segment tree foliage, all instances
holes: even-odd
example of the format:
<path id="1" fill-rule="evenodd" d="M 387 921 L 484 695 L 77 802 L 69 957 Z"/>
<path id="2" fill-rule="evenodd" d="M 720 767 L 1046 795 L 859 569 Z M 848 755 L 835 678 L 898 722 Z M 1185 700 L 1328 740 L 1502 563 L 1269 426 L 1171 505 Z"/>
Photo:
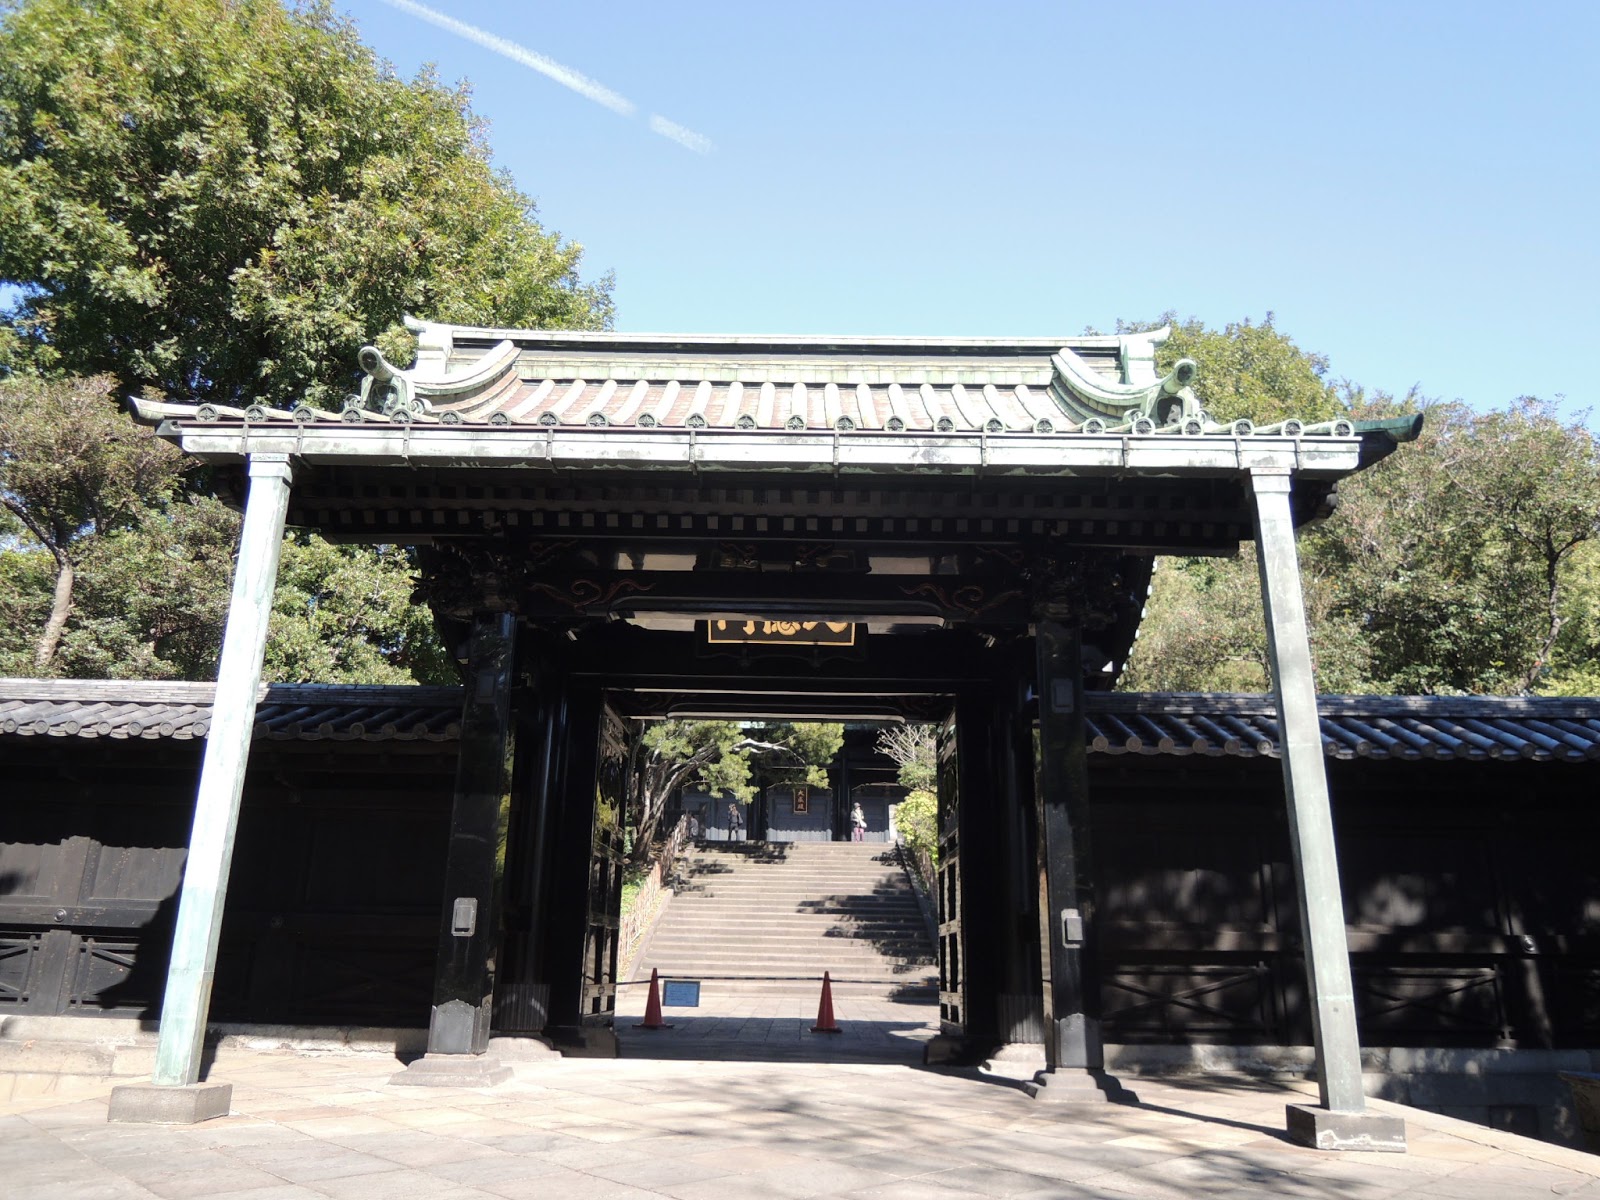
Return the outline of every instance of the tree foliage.
<path id="1" fill-rule="evenodd" d="M 829 786 L 825 768 L 836 757 L 843 743 L 843 725 L 823 722 L 749 722 L 669 720 L 649 724 L 632 745 L 630 764 L 630 799 L 634 814 L 634 854 L 646 854 L 670 799 L 685 786 L 696 785 L 713 794 L 730 796 L 736 803 L 749 804 L 762 782 Z"/>
<path id="2" fill-rule="evenodd" d="M 373 339 L 400 362 L 412 355 L 403 313 L 462 323 L 603 328 L 611 322 L 610 278 L 586 284 L 578 274 L 581 248 L 540 227 L 532 203 L 492 168 L 483 129 L 463 89 L 396 77 L 325 2 L 286 6 L 275 0 L 0 0 L 0 303 L 0 377 L 0 543 L 0 671 L 80 676 L 209 678 L 215 670 L 238 523 L 183 467 L 176 452 L 118 414 L 115 393 L 148 390 L 187 400 L 333 403 L 354 384 L 358 346 Z M 269 678 L 373 683 L 451 677 L 425 610 L 411 604 L 411 557 L 400 547 L 335 547 L 303 534 L 286 543 L 267 657 Z"/>
<path id="3" fill-rule="evenodd" d="M 454 666 L 435 634 L 429 609 L 411 601 L 415 565 L 410 551 L 398 546 L 335 546 L 313 535 L 292 536 L 283 547 L 265 662 L 266 677 L 286 681 L 333 681 L 376 684 L 455 683 L 458 679 Z"/>
<path id="4" fill-rule="evenodd" d="M 1329 363 L 1325 356 L 1303 350 L 1276 326 L 1274 314 L 1269 311 L 1259 323 L 1247 318 L 1216 331 L 1194 317 L 1180 321 L 1172 311 L 1151 322 L 1118 322 L 1118 332 L 1133 332 L 1169 325 L 1172 333 L 1157 351 L 1158 368 L 1169 370 L 1181 357 L 1195 359 L 1198 369 L 1192 386 L 1203 407 L 1221 421 L 1248 418 L 1260 426 L 1293 417 L 1309 422 L 1319 422 L 1343 415 L 1346 407 L 1340 386 L 1327 378 Z"/>
<path id="5" fill-rule="evenodd" d="M 1358 622 L 1372 650 L 1371 684 L 1376 690 L 1516 693 L 1561 686 L 1561 677 L 1594 661 L 1595 631 L 1581 607 L 1595 594 L 1594 557 L 1584 553 L 1600 533 L 1600 446 L 1581 422 L 1563 423 L 1548 404 L 1523 398 L 1506 410 L 1480 414 L 1458 404 L 1429 405 L 1424 437 L 1345 485 L 1334 518 L 1305 538 L 1305 556 L 1322 575 L 1339 580 L 1338 608 Z"/>
<path id="6" fill-rule="evenodd" d="M 401 81 L 360 42 L 353 27 L 324 2 L 286 7 L 276 0 L 31 0 L 0 5 L 0 278 L 20 298 L 0 320 L 0 365 L 113 376 L 127 390 L 151 387 L 185 399 L 282 404 L 335 401 L 352 387 L 358 346 L 375 337 L 402 362 L 411 352 L 398 321 L 407 312 L 458 323 L 599 328 L 611 321 L 610 280 L 584 284 L 578 274 L 580 247 L 540 228 L 531 201 L 492 168 L 483 129 L 463 88 L 446 88 L 429 74 Z"/>
<path id="7" fill-rule="evenodd" d="M 23 377 L 0 382 L 0 502 L 25 537 L 51 558 L 51 569 L 31 572 L 34 582 L 49 581 L 51 600 L 33 643 L 33 668 L 44 672 L 53 662 L 73 604 L 76 582 L 86 549 L 98 538 L 136 525 L 146 508 L 175 492 L 183 468 L 178 451 L 122 418 L 110 397 L 112 382 L 104 376 L 51 381 Z"/>
<path id="8" fill-rule="evenodd" d="M 1585 693 L 1600 689 L 1600 553 L 1600 447 L 1582 421 L 1562 422 L 1552 406 L 1526 397 L 1499 411 L 1478 414 L 1461 404 L 1431 403 L 1413 394 L 1399 401 L 1345 384 L 1320 391 L 1350 417 L 1381 417 L 1426 410 L 1423 437 L 1342 484 L 1334 515 L 1299 538 L 1318 687 L 1325 692 Z M 1165 559 L 1154 578 L 1149 609 L 1122 685 L 1133 690 L 1258 691 L 1269 688 L 1264 629 L 1253 555 L 1232 559 Z M 1287 363 L 1300 355 L 1304 370 L 1238 370 L 1222 390 L 1234 398 L 1279 379 L 1285 392 L 1238 415 L 1308 416 L 1308 378 L 1323 379 L 1327 366 L 1274 331 L 1270 319 L 1261 325 L 1233 325 L 1221 336 L 1183 324 L 1166 352 L 1190 354 L 1227 336 L 1248 344 L 1240 354 L 1216 356 L 1223 363 Z M 1275 351 L 1267 345 L 1268 334 L 1283 342 Z"/>
<path id="9" fill-rule="evenodd" d="M 894 809 L 894 823 L 911 854 L 914 863 L 925 887 L 931 890 L 935 884 L 939 856 L 937 795 L 933 790 L 918 789 L 911 791 Z"/>
<path id="10" fill-rule="evenodd" d="M 911 791 L 935 791 L 937 786 L 937 747 L 935 725 L 907 723 L 887 726 L 880 731 L 875 748 L 894 762 L 898 769 L 898 783 Z"/>

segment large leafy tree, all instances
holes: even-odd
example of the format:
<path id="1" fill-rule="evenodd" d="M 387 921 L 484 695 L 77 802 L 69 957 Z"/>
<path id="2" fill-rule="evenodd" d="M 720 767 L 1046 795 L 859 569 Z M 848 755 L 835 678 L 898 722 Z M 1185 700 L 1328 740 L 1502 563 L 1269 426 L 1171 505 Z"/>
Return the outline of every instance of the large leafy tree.
<path id="1" fill-rule="evenodd" d="M 49 587 L 49 605 L 35 605 L 40 621 L 33 639 L 32 665 L 46 671 L 53 662 L 72 609 L 77 578 L 85 553 L 100 536 L 135 526 L 148 507 L 161 502 L 178 487 L 182 466 L 180 453 L 123 418 L 109 398 L 112 384 L 106 376 L 52 381 L 21 377 L 0 383 L 0 503 L 14 524 L 12 557 L 20 547 L 31 546 L 43 555 L 27 566 L 13 562 L 4 574 L 9 582 Z M 28 608 L 19 597 L 9 607 Z"/>
<path id="2" fill-rule="evenodd" d="M 0 671 L 84 676 L 206 677 L 214 671 L 238 521 L 183 472 L 175 452 L 119 415 L 116 394 L 149 389 L 183 400 L 333 403 L 354 384 L 356 349 L 374 336 L 393 358 L 410 357 L 404 313 L 464 323 L 603 328 L 611 321 L 610 281 L 579 278 L 580 248 L 539 226 L 532 203 L 492 167 L 483 130 L 461 89 L 396 77 L 324 2 L 290 6 L 263 0 L 0 0 L 0 306 L 0 452 Z M 336 548 L 304 535 L 287 543 L 266 668 L 273 678 L 360 681 L 435 679 L 448 672 L 424 611 L 410 605 L 410 558 L 403 548 Z"/>
<path id="3" fill-rule="evenodd" d="M 761 782 L 807 783 L 819 787 L 827 787 L 826 766 L 835 758 L 843 744 L 843 725 L 836 723 L 788 722 L 746 723 L 723 721 L 668 720 L 652 723 L 633 741 L 630 765 L 630 800 L 633 807 L 634 856 L 641 861 L 648 853 L 669 800 L 682 788 L 693 783 L 712 793 L 730 796 L 737 803 L 749 803 Z"/>
<path id="4" fill-rule="evenodd" d="M 1600 447 L 1584 424 L 1561 421 L 1550 405 L 1526 398 L 1503 410 L 1477 414 L 1459 404 L 1430 405 L 1423 440 L 1350 481 L 1334 517 L 1304 540 L 1306 557 L 1316 570 L 1340 583 L 1335 607 L 1360 627 L 1371 648 L 1372 686 L 1379 690 L 1514 693 L 1571 686 L 1575 675 L 1592 674 L 1596 630 L 1588 614 L 1596 591 L 1592 547 L 1600 532 Z"/>
<path id="5" fill-rule="evenodd" d="M 580 247 L 540 228 L 532 203 L 496 171 L 464 89 L 441 86 L 432 76 L 399 80 L 324 2 L 286 7 L 276 0 L 0 0 L 0 280 L 14 300 L 0 319 L 0 356 L 14 368 L 110 374 L 128 391 L 153 386 L 174 397 L 288 405 L 302 398 L 327 404 L 350 390 L 358 346 L 374 337 L 402 361 L 410 353 L 399 319 L 407 312 L 463 323 L 597 328 L 611 320 L 610 279 L 585 284 L 578 275 Z"/>
<path id="6" fill-rule="evenodd" d="M 1301 534 L 1308 619 L 1320 690 L 1331 692 L 1592 692 L 1599 687 L 1600 609 L 1600 455 L 1594 435 L 1580 422 L 1561 422 L 1550 405 L 1526 398 L 1490 414 L 1410 396 L 1402 400 L 1325 382 L 1326 361 L 1301 351 L 1269 321 L 1239 324 L 1217 333 L 1190 321 L 1178 326 L 1166 353 L 1197 356 L 1222 373 L 1203 398 L 1220 416 L 1384 417 L 1426 409 L 1423 438 L 1340 485 L 1340 503 L 1331 519 Z M 1264 630 L 1253 558 L 1247 553 L 1233 559 L 1170 559 L 1162 564 L 1123 686 L 1133 689 L 1189 691 L 1265 690 L 1269 685 Z"/>

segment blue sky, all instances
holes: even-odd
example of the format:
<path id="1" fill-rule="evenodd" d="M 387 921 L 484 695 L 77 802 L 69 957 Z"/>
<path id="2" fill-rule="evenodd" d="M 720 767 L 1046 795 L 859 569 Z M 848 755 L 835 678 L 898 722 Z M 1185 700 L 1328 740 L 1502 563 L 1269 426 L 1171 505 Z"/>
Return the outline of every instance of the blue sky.
<path id="1" fill-rule="evenodd" d="M 431 0 L 431 9 L 560 64 L 606 90 L 588 95 L 385 0 L 345 4 L 367 42 L 407 76 L 431 60 L 445 80 L 469 79 L 499 162 L 538 203 L 545 223 L 586 246 L 585 273 L 616 270 L 617 328 L 630 331 L 1051 335 L 1174 311 L 1216 325 L 1269 312 L 1303 346 L 1330 356 L 1331 374 L 1399 393 L 1411 386 L 1487 409 L 1523 394 L 1565 398 L 1569 414 L 1593 403 L 1600 307 L 1600 120 L 1600 4 L 1448 3 L 810 3 L 517 5 Z M 652 115 L 679 127 L 677 139 L 652 130 Z"/>

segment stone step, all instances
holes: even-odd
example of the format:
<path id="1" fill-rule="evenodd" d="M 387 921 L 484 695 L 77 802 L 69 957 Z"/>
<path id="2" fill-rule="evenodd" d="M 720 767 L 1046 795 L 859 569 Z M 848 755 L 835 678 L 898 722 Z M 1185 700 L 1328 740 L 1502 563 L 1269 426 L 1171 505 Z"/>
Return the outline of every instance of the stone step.
<path id="1" fill-rule="evenodd" d="M 842 931 L 835 928 L 813 931 L 787 929 L 764 931 L 733 929 L 685 929 L 681 923 L 659 929 L 652 944 L 671 944 L 708 949 L 718 947 L 806 947 L 830 945 L 867 951 L 881 951 L 899 947 L 909 948 L 926 945 L 926 938 L 916 930 L 899 928 L 875 931 Z"/>
<path id="2" fill-rule="evenodd" d="M 885 972 L 898 975 L 911 971 L 926 971 L 934 966 L 930 958 L 916 956 L 889 956 L 866 958 L 821 953 L 809 955 L 700 955 L 681 953 L 668 949 L 658 951 L 653 949 L 641 960 L 657 966 L 668 963 L 680 966 L 687 964 L 708 972 L 716 968 L 726 968 L 726 973 L 741 974 L 782 974 L 805 973 L 813 968 L 817 971 L 849 968 L 855 973 L 874 973 Z"/>
<path id="3" fill-rule="evenodd" d="M 651 941 L 652 946 L 668 946 L 687 952 L 746 952 L 769 953 L 826 951 L 860 955 L 884 954 L 915 955 L 925 948 L 927 940 L 909 936 L 881 937 L 831 937 L 823 936 L 741 937 L 716 933 L 703 936 L 691 936 L 678 929 L 662 930 Z"/>
<path id="4" fill-rule="evenodd" d="M 937 973 L 921 909 L 894 852 L 880 844 L 804 843 L 779 846 L 740 844 L 699 848 L 676 872 L 671 899 L 633 971 L 635 980 L 647 979 L 652 966 L 671 978 L 700 979 L 707 994 L 796 997 L 815 1003 L 824 969 L 833 976 L 837 995 L 882 998 L 909 997 L 923 1002 L 936 996 Z"/>
<path id="5" fill-rule="evenodd" d="M 881 908 L 812 910 L 776 905 L 732 904 L 717 905 L 685 903 L 675 897 L 670 908 L 683 917 L 725 921 L 730 923 L 764 921 L 798 923 L 877 926 L 881 925 L 914 927 L 921 921 L 920 910 L 912 906 L 902 910 Z"/>

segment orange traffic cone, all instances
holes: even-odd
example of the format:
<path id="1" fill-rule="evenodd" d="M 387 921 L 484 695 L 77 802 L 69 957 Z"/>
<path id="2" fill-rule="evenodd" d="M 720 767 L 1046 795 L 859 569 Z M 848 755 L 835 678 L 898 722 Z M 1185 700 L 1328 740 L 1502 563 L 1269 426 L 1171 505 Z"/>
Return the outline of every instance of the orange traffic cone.
<path id="1" fill-rule="evenodd" d="M 653 967 L 649 987 L 646 1012 L 643 1022 L 636 1025 L 637 1028 L 654 1030 L 672 1028 L 671 1024 L 663 1023 L 657 970 Z"/>
<path id="2" fill-rule="evenodd" d="M 830 974 L 825 970 L 819 1005 L 817 1020 L 811 1031 L 815 1033 L 843 1033 L 834 1018 Z"/>

